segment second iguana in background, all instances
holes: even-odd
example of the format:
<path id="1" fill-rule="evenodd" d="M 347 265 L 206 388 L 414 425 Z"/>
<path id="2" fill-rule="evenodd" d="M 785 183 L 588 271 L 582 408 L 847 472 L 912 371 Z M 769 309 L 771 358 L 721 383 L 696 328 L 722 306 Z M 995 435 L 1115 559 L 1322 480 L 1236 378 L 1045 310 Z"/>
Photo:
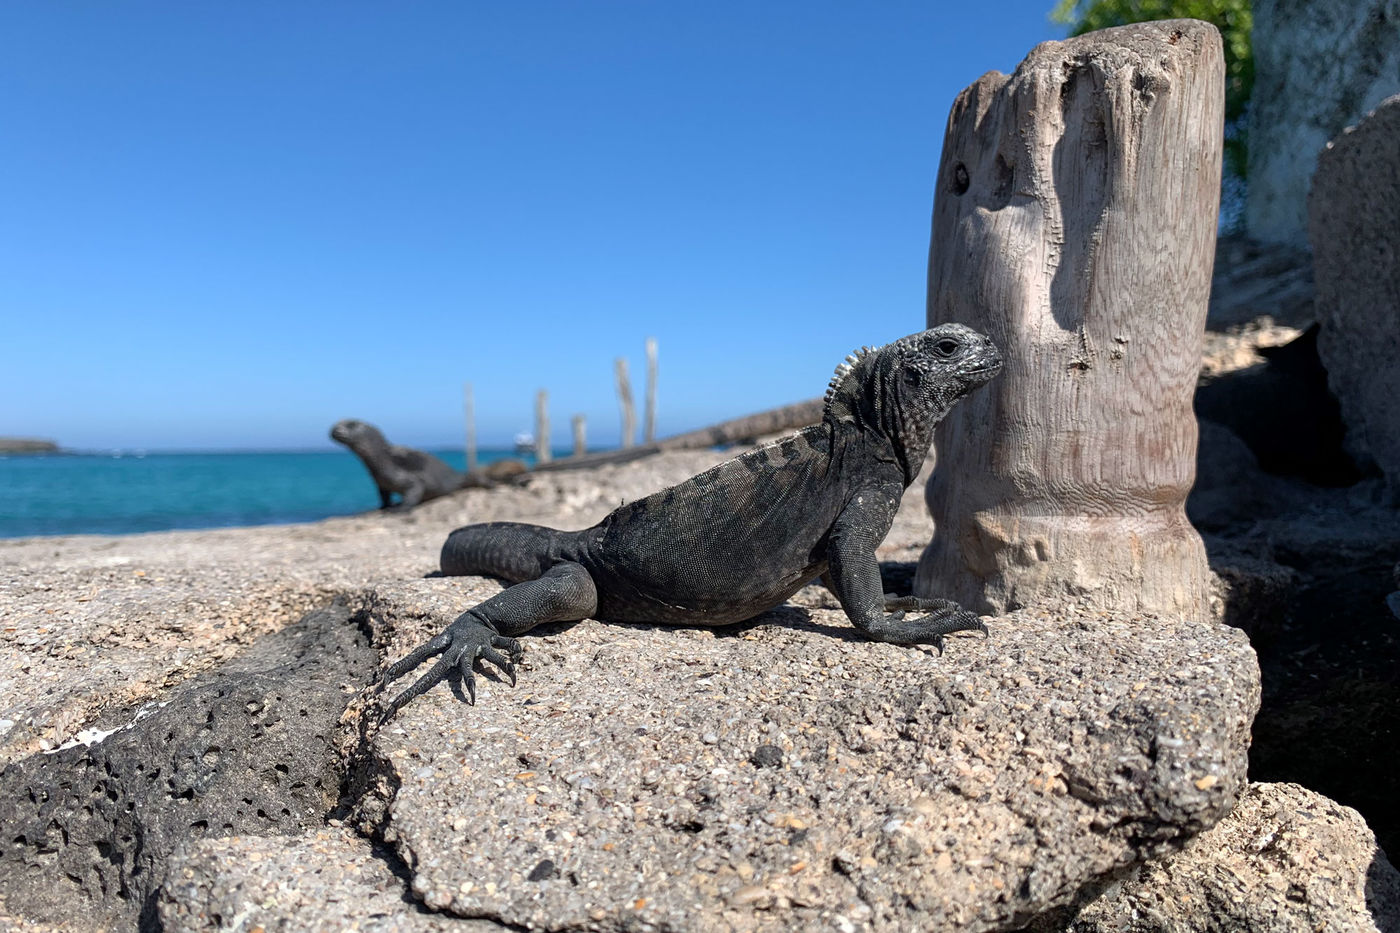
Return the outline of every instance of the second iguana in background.
<path id="1" fill-rule="evenodd" d="M 524 471 L 524 465 L 517 460 L 497 461 L 480 470 L 462 473 L 431 453 L 389 443 L 377 426 L 355 419 L 346 419 L 336 423 L 329 432 L 332 439 L 350 448 L 367 468 L 376 487 L 383 509 L 397 508 L 410 509 L 424 502 L 462 488 L 489 488 Z M 395 505 L 392 496 L 399 495 L 399 502 Z"/>
<path id="2" fill-rule="evenodd" d="M 976 615 L 947 600 L 884 596 L 875 549 L 889 531 L 904 491 L 918 475 L 936 426 L 957 400 L 993 378 L 1003 362 L 990 338 L 959 324 L 945 324 L 847 357 L 830 382 L 821 423 L 716 466 L 684 482 L 618 508 L 592 528 L 571 532 L 506 521 L 471 525 L 452 531 L 441 552 L 441 571 L 448 575 L 490 575 L 515 584 L 471 609 L 386 671 L 385 685 L 438 654 L 437 663 L 385 707 L 388 716 L 456 670 L 474 702 L 474 666 L 479 659 L 498 666 L 513 682 L 521 648 L 515 637 L 542 623 L 595 618 L 603 621 L 722 626 L 746 620 L 781 603 L 814 578 L 822 576 L 855 626 L 872 640 L 942 647 L 944 634 L 985 628 Z M 929 614 L 906 619 L 907 610 Z"/>

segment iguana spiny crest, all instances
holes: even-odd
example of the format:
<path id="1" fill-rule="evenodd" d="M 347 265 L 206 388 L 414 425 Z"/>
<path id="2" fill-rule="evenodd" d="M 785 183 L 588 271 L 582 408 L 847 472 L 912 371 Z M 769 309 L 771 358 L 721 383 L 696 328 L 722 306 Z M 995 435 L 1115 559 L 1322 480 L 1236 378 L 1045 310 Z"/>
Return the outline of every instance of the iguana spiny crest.
<path id="1" fill-rule="evenodd" d="M 1002 367 L 1002 356 L 986 336 L 963 325 L 950 322 L 877 347 L 861 347 L 838 365 L 826 393 L 824 419 L 881 433 L 893 443 L 901 457 L 916 470 L 932 437 L 932 430 L 959 398 L 990 380 Z"/>

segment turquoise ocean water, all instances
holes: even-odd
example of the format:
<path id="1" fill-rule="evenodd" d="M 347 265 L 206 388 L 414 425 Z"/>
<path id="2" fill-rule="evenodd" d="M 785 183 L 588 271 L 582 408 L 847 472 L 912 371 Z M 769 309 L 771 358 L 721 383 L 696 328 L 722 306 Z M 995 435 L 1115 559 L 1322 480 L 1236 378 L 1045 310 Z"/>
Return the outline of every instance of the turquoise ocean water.
<path id="1" fill-rule="evenodd" d="M 347 451 L 318 452 L 260 452 L 81 454 L 0 456 L 0 538 L 66 534 L 117 534 L 163 530 L 299 522 L 378 509 L 379 499 L 369 474 L 357 458 Z M 515 455 L 512 450 L 481 450 L 478 455 L 480 464 Z M 464 463 L 462 450 L 432 451 L 460 470 Z"/>

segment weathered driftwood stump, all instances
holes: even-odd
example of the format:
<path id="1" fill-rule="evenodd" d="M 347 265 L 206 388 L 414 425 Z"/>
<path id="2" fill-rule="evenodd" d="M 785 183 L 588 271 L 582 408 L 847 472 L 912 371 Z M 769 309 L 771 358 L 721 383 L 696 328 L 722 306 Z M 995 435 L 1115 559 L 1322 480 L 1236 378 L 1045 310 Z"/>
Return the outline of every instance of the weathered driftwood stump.
<path id="1" fill-rule="evenodd" d="M 1179 20 L 1115 28 L 1036 47 L 1011 77 L 990 72 L 960 94 L 949 117 L 935 197 L 928 283 L 928 325 L 957 320 L 988 332 L 1004 348 L 1007 364 L 1000 378 L 953 410 L 936 435 L 937 466 L 927 492 L 936 535 L 920 561 L 915 593 L 949 596 L 983 611 L 1038 605 L 1072 595 L 1100 608 L 1205 615 L 1208 570 L 1201 540 L 1184 515 L 1184 502 L 1194 478 L 1197 431 L 1191 403 L 1200 362 L 1217 223 L 1222 145 L 1223 59 L 1218 31 L 1203 22 Z"/>

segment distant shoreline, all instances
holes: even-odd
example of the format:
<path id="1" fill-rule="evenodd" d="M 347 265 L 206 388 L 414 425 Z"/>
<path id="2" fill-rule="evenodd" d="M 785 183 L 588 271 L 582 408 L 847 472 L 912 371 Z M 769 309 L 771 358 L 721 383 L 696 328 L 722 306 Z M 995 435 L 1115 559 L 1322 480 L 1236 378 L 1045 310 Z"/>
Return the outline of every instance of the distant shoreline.
<path id="1" fill-rule="evenodd" d="M 42 439 L 0 437 L 0 454 L 39 454 L 60 453 L 60 446 L 54 441 Z"/>

